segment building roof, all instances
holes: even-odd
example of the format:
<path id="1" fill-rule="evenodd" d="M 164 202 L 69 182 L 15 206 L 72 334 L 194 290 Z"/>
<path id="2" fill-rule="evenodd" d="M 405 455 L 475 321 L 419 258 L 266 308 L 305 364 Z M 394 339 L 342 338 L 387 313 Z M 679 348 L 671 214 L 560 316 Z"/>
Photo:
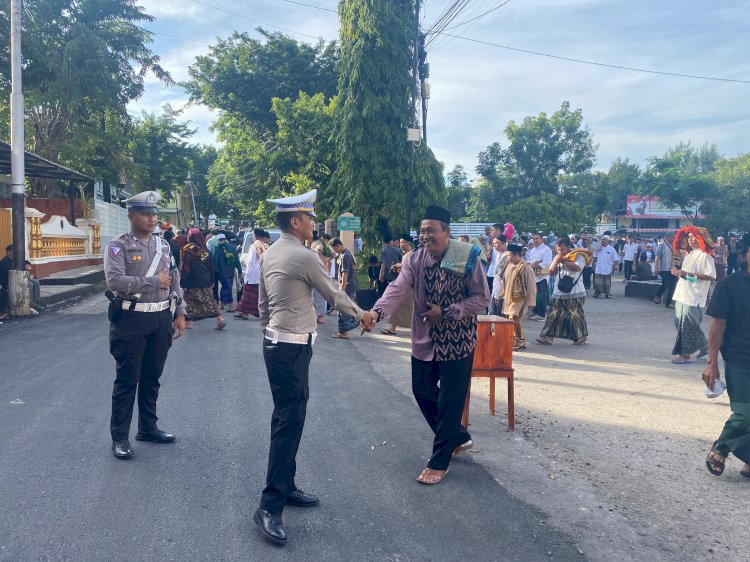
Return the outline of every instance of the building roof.
<path id="1" fill-rule="evenodd" d="M 46 178 L 79 182 L 94 182 L 95 179 L 29 152 L 24 151 L 25 171 L 25 177 Z M 7 143 L 0 141 L 0 174 L 11 174 L 11 145 Z"/>

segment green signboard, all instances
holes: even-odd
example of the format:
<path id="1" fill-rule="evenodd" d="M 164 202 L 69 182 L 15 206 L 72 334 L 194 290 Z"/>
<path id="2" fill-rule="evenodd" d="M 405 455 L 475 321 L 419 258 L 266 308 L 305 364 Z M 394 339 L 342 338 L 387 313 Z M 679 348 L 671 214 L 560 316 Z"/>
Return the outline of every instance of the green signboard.
<path id="1" fill-rule="evenodd" d="M 340 231 L 359 231 L 361 228 L 361 218 L 352 216 L 340 216 L 337 220 L 337 229 Z"/>

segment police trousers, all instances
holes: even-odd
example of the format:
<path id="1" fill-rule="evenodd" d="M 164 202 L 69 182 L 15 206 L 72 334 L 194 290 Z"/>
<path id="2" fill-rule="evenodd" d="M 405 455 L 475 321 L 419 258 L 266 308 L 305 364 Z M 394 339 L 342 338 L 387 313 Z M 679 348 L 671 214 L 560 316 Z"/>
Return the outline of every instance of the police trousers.
<path id="1" fill-rule="evenodd" d="M 119 322 L 110 326 L 110 352 L 116 361 L 116 375 L 112 397 L 111 435 L 114 442 L 128 439 L 134 404 L 137 392 L 139 416 L 138 427 L 140 431 L 149 431 L 155 428 L 157 423 L 156 406 L 160 385 L 159 381 L 172 343 L 172 314 L 169 309 L 155 313 L 123 311 Z"/>
<path id="2" fill-rule="evenodd" d="M 312 351 L 311 341 L 308 345 L 292 344 L 279 342 L 275 343 L 265 337 L 263 341 L 263 353 L 274 404 L 271 426 L 271 435 L 266 482 L 261 499 L 260 507 L 272 514 L 282 514 L 288 495 L 295 490 L 296 458 L 305 422 L 307 402 L 309 398 L 308 374 Z"/>

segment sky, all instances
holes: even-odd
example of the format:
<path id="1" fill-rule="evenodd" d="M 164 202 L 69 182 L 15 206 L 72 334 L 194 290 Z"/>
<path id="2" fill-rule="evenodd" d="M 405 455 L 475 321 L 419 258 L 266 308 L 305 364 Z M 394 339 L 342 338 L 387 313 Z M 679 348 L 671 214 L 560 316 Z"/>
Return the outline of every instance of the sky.
<path id="1" fill-rule="evenodd" d="M 606 170 L 618 156 L 643 166 L 650 156 L 661 155 L 681 141 L 698 146 L 712 142 L 727 158 L 750 151 L 750 56 L 750 11 L 742 0 L 511 0 L 502 7 L 449 33 L 483 42 L 557 56 L 654 71 L 726 79 L 720 81 L 645 73 L 566 61 L 445 36 L 438 37 L 429 52 L 431 96 L 428 113 L 428 142 L 447 171 L 460 163 L 473 178 L 478 153 L 494 142 L 507 146 L 503 131 L 508 123 L 542 113 L 553 114 L 564 100 L 580 110 L 598 148 L 596 169 Z M 143 26 L 155 33 L 151 47 L 176 81 L 187 80 L 187 67 L 219 37 L 225 38 L 235 31 L 254 33 L 255 27 L 284 32 L 302 42 L 338 39 L 338 22 L 336 13 L 312 8 L 287 0 L 140 0 L 136 3 L 157 20 Z M 193 142 L 215 143 L 210 126 L 217 115 L 201 105 L 188 105 L 186 93 L 179 87 L 167 87 L 150 75 L 144 96 L 128 107 L 135 116 L 142 111 L 158 112 L 165 102 L 185 110 L 181 117 L 198 129 Z M 429 29 L 451 0 L 423 0 L 422 29 Z M 498 4 L 498 0 L 471 0 L 469 7 L 452 25 L 481 14 Z M 305 4 L 336 10 L 337 0 L 298 0 Z"/>

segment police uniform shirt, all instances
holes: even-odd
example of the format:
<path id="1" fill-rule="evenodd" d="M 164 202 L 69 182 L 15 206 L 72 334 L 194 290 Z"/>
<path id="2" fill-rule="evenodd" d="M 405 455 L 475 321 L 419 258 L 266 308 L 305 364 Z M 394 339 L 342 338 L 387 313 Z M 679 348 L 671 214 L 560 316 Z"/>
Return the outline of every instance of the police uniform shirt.
<path id="1" fill-rule="evenodd" d="M 314 288 L 336 309 L 360 321 L 365 314 L 338 286 L 332 279 L 315 251 L 306 247 L 294 235 L 283 233 L 278 241 L 269 247 L 261 257 L 261 271 L 259 291 L 259 309 L 263 326 L 281 332 L 295 334 L 308 334 L 314 332 L 317 326 L 317 318 L 310 289 Z"/>
<path id="2" fill-rule="evenodd" d="M 126 300 L 133 300 L 133 295 L 141 293 L 139 302 L 148 303 L 167 301 L 173 291 L 181 298 L 182 292 L 178 270 L 172 267 L 173 263 L 169 243 L 161 239 L 161 259 L 154 276 L 146 276 L 157 250 L 158 237 L 150 233 L 147 241 L 142 241 L 132 231 L 113 239 L 108 243 L 104 255 L 104 270 L 108 288 Z M 166 269 L 170 274 L 171 280 L 170 289 L 162 289 L 158 273 Z M 185 304 L 183 300 L 177 307 L 176 315 L 185 315 Z"/>

